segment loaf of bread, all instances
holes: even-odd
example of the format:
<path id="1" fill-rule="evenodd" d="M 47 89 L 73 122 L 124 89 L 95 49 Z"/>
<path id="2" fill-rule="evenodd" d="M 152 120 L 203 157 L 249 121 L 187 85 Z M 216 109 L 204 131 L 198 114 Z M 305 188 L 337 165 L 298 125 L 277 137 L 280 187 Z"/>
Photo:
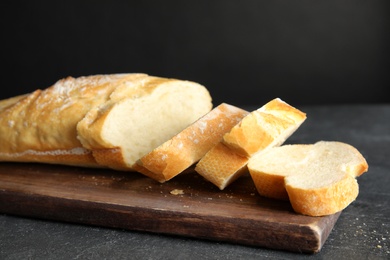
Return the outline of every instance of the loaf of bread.
<path id="1" fill-rule="evenodd" d="M 193 82 L 155 77 L 144 74 L 113 74 L 111 75 L 98 75 L 75 78 L 70 77 L 60 80 L 50 87 L 44 90 L 37 90 L 32 93 L 0 101 L 0 161 L 35 162 L 73 165 L 91 167 L 107 167 L 124 170 L 133 170 L 133 166 L 138 159 L 179 132 L 212 109 L 211 97 L 207 89 L 203 86 Z"/>
<path id="2" fill-rule="evenodd" d="M 257 190 L 260 195 L 270 198 L 288 200 L 290 201 L 294 210 L 298 213 L 313 216 L 320 216 L 333 214 L 342 210 L 355 200 L 358 194 L 359 188 L 355 178 L 368 170 L 368 164 L 364 158 L 357 149 L 348 144 L 340 142 L 329 142 L 321 141 L 314 144 L 302 145 L 303 144 L 285 145 L 269 149 L 264 153 L 253 156 L 248 163 L 248 168 Z"/>
<path id="3" fill-rule="evenodd" d="M 306 114 L 277 98 L 251 113 L 239 108 L 224 103 L 212 109 L 211 97 L 206 87 L 194 82 L 155 77 L 144 74 L 111 74 L 62 79 L 46 89 L 0 101 L 0 161 L 52 163 L 88 167 L 107 167 L 118 170 L 137 171 L 162 183 L 171 179 L 196 163 L 195 171 L 222 190 L 248 170 L 260 195 L 281 200 L 289 200 L 297 213 L 313 216 L 320 216 L 333 214 L 343 209 L 356 199 L 359 189 L 356 177 L 368 170 L 368 163 L 355 147 L 341 142 L 321 142 L 305 145 L 301 144 L 280 146 L 306 120 Z"/>
<path id="4" fill-rule="evenodd" d="M 179 133 L 141 158 L 135 168 L 138 171 L 162 183 L 171 179 L 191 166 L 199 160 L 215 145 L 220 141 L 225 134 L 245 116 L 250 112 L 231 105 L 223 103 L 218 106 Z"/>
<path id="5" fill-rule="evenodd" d="M 249 159 L 254 155 L 262 152 L 269 148 L 281 145 L 306 119 L 306 114 L 290 105 L 278 98 L 276 98 L 263 106 L 247 115 L 224 136 L 222 141 L 212 148 L 196 165 L 195 171 L 214 184 L 222 190 L 247 171 L 246 165 Z"/>

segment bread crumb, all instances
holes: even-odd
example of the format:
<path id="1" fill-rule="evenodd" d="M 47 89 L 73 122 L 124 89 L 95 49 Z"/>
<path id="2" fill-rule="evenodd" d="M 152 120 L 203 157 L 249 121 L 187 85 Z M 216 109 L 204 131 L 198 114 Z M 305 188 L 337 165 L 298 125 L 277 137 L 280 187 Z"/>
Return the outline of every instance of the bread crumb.
<path id="1" fill-rule="evenodd" d="M 170 190 L 170 194 L 175 195 L 183 195 L 184 193 L 184 191 L 179 189 L 175 189 L 171 191 Z"/>

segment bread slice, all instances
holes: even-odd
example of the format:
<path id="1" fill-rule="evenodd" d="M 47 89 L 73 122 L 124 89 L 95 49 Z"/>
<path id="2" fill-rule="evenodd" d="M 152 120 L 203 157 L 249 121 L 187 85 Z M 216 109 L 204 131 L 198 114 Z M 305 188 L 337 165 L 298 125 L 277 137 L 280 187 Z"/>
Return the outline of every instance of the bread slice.
<path id="1" fill-rule="evenodd" d="M 204 156 L 208 150 L 209 150 L 221 140 L 224 134 L 230 130 L 235 125 L 245 116 L 250 112 L 228 104 L 223 103 L 218 106 L 179 133 L 141 158 L 135 168 L 138 171 L 162 183 L 171 179 L 191 166 Z"/>
<path id="2" fill-rule="evenodd" d="M 253 156 L 248 164 L 248 168 L 259 194 L 271 198 L 289 200 L 297 213 L 313 216 L 320 216 L 333 214 L 342 210 L 355 200 L 359 190 L 356 178 L 368 170 L 368 164 L 364 158 L 357 149 L 348 144 L 340 142 L 331 142 L 321 141 L 311 145 L 286 145 L 270 149 L 264 153 Z"/>
<path id="3" fill-rule="evenodd" d="M 32 93 L 0 101 L 0 161 L 33 162 L 64 164 L 91 167 L 111 167 L 115 168 L 118 156 L 122 157 L 122 169 L 129 169 L 128 165 L 134 163 L 136 159 L 131 157 L 139 157 L 172 136 L 212 109 L 211 98 L 206 88 L 196 83 L 172 79 L 154 77 L 144 74 L 113 74 L 111 75 L 97 75 L 74 78 L 70 77 L 60 80 L 50 87 L 44 90 L 37 90 Z M 113 161 L 112 165 L 104 161 L 102 165 L 98 155 L 105 153 L 109 154 L 105 158 Z"/>
<path id="4" fill-rule="evenodd" d="M 222 190 L 247 171 L 246 166 L 250 157 L 255 154 L 260 153 L 271 147 L 278 146 L 282 144 L 306 119 L 306 114 L 290 105 L 278 98 L 272 100 L 260 108 L 252 112 L 245 117 L 227 133 L 224 135 L 223 140 L 210 150 L 196 165 L 195 171 L 214 184 Z"/>

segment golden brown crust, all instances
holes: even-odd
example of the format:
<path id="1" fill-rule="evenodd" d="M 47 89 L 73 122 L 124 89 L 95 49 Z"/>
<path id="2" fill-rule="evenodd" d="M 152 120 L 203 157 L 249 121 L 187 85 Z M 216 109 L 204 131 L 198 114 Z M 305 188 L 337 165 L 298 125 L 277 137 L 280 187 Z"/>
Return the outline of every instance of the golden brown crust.
<path id="1" fill-rule="evenodd" d="M 120 148 L 112 148 L 110 149 L 98 149 L 92 150 L 93 157 L 98 164 L 102 166 L 104 166 L 109 165 L 112 169 L 124 171 L 132 171 L 132 169 L 128 167 L 125 163 L 125 159 L 123 157 L 123 153 L 122 153 Z"/>
<path id="2" fill-rule="evenodd" d="M 23 152 L 19 153 L 14 153 L 10 154 L 0 153 L 1 161 L 18 162 L 33 162 L 40 163 L 59 164 L 74 166 L 92 167 L 96 167 L 101 168 L 102 166 L 97 164 L 91 152 L 83 148 L 74 148 L 76 149 L 60 150 L 41 151 L 31 150 L 27 150 Z"/>
<path id="3" fill-rule="evenodd" d="M 22 99 L 23 99 L 29 95 L 30 94 L 23 94 L 25 95 L 21 95 L 17 96 L 2 100 L 0 100 L 0 112 L 8 108 L 18 102 Z"/>
<path id="4" fill-rule="evenodd" d="M 306 215 L 313 216 L 321 216 L 333 214 L 346 208 L 349 204 L 355 200 L 358 195 L 359 189 L 358 184 L 355 178 L 346 174 L 343 179 L 332 184 L 331 186 L 314 189 L 307 189 L 297 188 L 292 185 L 287 184 L 286 187 L 290 200 L 292 206 L 295 212 Z"/>
<path id="5" fill-rule="evenodd" d="M 281 200 L 287 200 L 288 202 L 289 198 L 287 192 L 285 188 L 284 181 L 285 177 L 280 175 L 274 174 L 270 174 L 263 172 L 256 171 L 255 175 L 253 170 L 251 170 L 251 176 L 256 188 L 258 193 L 262 196 Z"/>
<path id="6" fill-rule="evenodd" d="M 240 155 L 249 157 L 260 150 L 262 150 L 267 147 L 284 132 L 288 129 L 302 123 L 306 118 L 306 114 L 299 110 L 276 98 L 277 99 L 272 100 L 259 109 L 246 116 L 239 124 L 232 128 L 232 130 L 223 137 L 223 142 L 229 147 Z"/>
<path id="7" fill-rule="evenodd" d="M 136 170 L 160 182 L 164 182 L 174 177 L 192 165 L 205 155 L 209 150 L 221 140 L 223 135 L 227 132 L 245 116 L 249 113 L 239 108 L 223 103 L 215 108 L 211 111 L 186 128 L 178 134 L 141 158 L 137 163 Z"/>
<path id="8" fill-rule="evenodd" d="M 225 189 L 228 185 L 247 172 L 247 166 L 248 158 L 239 155 L 226 146 L 221 142 L 220 142 L 209 151 L 198 163 L 195 168 L 196 173 L 197 172 L 206 179 L 215 185 L 221 190 Z"/>

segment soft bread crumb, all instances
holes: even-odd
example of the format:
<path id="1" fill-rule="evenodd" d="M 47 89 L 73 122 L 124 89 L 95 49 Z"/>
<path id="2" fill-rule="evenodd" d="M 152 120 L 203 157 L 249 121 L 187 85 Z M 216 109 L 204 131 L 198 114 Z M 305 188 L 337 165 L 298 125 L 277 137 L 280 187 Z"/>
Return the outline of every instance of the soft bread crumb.
<path id="1" fill-rule="evenodd" d="M 175 195 L 183 195 L 184 193 L 184 191 L 180 189 L 175 189 L 171 191 L 170 190 L 170 194 Z"/>

